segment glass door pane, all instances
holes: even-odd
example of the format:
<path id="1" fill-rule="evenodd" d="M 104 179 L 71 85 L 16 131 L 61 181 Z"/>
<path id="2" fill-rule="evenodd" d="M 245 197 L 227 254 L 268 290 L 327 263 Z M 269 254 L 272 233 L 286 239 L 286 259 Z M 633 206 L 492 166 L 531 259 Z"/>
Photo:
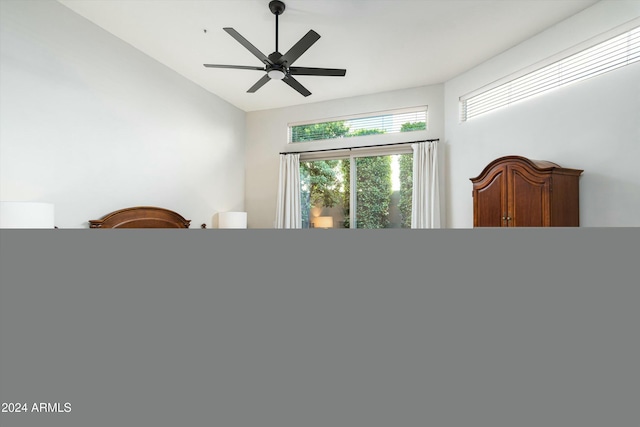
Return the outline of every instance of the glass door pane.
<path id="1" fill-rule="evenodd" d="M 343 175 L 344 163 L 349 163 L 349 159 L 339 159 L 335 160 L 300 161 L 302 228 L 341 228 L 348 227 L 348 221 L 345 222 L 345 216 L 349 216 L 349 193 L 344 189 L 349 187 L 349 175 Z"/>
<path id="2" fill-rule="evenodd" d="M 390 155 L 362 157 L 355 157 L 355 216 L 356 228 L 374 229 L 387 228 L 410 228 L 411 222 L 412 163 L 412 154 Z"/>

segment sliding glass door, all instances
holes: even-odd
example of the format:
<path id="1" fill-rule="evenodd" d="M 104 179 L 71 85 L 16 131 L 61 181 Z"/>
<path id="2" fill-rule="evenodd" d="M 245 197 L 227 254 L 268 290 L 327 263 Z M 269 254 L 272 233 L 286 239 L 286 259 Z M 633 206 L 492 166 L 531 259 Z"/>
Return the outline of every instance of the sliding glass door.
<path id="1" fill-rule="evenodd" d="M 412 153 L 390 153 L 392 154 L 372 155 L 361 154 L 335 159 L 301 160 L 300 164 L 301 184 L 301 207 L 303 228 L 411 228 Z"/>

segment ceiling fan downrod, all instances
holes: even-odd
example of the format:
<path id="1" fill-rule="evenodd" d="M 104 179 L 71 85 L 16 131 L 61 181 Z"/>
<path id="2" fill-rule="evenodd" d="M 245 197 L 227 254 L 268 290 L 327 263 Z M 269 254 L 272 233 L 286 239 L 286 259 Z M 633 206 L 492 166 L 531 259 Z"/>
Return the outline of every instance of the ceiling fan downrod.
<path id="1" fill-rule="evenodd" d="M 271 12 L 275 15 L 275 52 L 279 52 L 278 45 L 278 16 L 284 12 L 286 6 L 282 1 L 276 0 L 272 0 L 269 4 L 269 8 Z"/>

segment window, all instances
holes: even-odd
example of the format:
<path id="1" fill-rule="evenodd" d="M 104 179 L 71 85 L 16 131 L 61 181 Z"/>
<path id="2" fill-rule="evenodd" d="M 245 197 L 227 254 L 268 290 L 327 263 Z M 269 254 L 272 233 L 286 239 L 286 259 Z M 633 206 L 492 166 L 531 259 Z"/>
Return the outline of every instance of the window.
<path id="1" fill-rule="evenodd" d="M 407 151 L 388 154 L 373 154 L 368 152 L 330 159 L 300 160 L 301 190 L 301 207 L 303 228 L 411 228 L 412 178 L 413 156 L 409 147 Z"/>
<path id="2" fill-rule="evenodd" d="M 605 73 L 612 70 L 625 66 L 640 60 L 640 26 L 631 30 L 584 50 L 490 89 L 479 93 L 461 97 L 461 120 L 464 121 L 493 110 L 528 98 L 547 91 Z"/>
<path id="3" fill-rule="evenodd" d="M 427 129 L 427 106 L 413 108 L 350 116 L 323 121 L 301 123 L 289 125 L 289 142 L 293 143 L 355 137 L 365 135 L 393 133 Z"/>

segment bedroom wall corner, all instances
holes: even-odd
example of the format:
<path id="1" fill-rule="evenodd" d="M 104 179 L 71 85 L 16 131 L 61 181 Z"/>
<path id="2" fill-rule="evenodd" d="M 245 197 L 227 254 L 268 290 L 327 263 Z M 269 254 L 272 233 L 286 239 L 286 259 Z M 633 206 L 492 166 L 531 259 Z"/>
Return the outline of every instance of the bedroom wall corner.
<path id="1" fill-rule="evenodd" d="M 0 200 L 45 200 L 55 204 L 56 225 L 61 228 L 87 228 L 88 221 L 120 208 L 143 205 L 152 205 L 174 210 L 192 221 L 192 228 L 204 223 L 211 227 L 213 215 L 221 210 L 244 210 L 245 113 L 193 83 L 55 1 L 3 1 L 1 5 L 0 61 Z"/>
<path id="2" fill-rule="evenodd" d="M 460 122 L 459 97 L 597 36 L 640 16 L 640 1 L 601 1 L 553 27 L 445 83 L 445 131 L 448 150 L 446 180 L 448 223 L 452 228 L 472 228 L 473 221 L 472 185 L 469 178 L 477 176 L 490 161 L 505 155 L 521 155 L 532 159 L 552 161 L 564 167 L 585 170 L 580 179 L 580 225 L 584 227 L 636 227 L 640 225 L 640 173 L 637 164 L 640 153 L 640 62 L 589 79 L 575 83 L 482 115 L 465 122 Z"/>

